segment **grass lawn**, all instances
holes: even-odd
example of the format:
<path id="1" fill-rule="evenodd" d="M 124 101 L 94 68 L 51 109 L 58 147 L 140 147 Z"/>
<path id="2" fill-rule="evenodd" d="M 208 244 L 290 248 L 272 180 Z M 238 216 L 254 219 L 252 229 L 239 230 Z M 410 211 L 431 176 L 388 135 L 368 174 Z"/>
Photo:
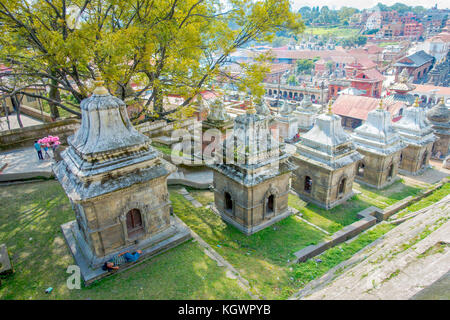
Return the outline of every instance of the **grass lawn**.
<path id="1" fill-rule="evenodd" d="M 419 187 L 407 185 L 401 181 L 396 181 L 393 185 L 381 190 L 377 190 L 354 183 L 353 188 L 361 192 L 361 194 L 356 195 L 344 203 L 330 210 L 323 209 L 313 204 L 307 204 L 294 195 L 289 195 L 289 205 L 302 212 L 303 218 L 329 232 L 333 233 L 358 220 L 357 213 L 371 206 L 376 206 L 383 209 L 409 196 L 418 194 L 421 190 Z"/>
<path id="2" fill-rule="evenodd" d="M 446 196 L 450 194 L 450 183 L 445 183 L 443 186 L 431 194 L 430 196 L 426 197 L 415 203 L 406 208 L 397 214 L 391 217 L 391 219 L 397 219 L 402 217 L 410 213 L 420 210 L 437 202 Z"/>
<path id="3" fill-rule="evenodd" d="M 405 181 L 399 180 L 394 183 L 388 187 L 383 189 L 379 190 L 355 183 L 353 188 L 363 193 L 359 196 L 366 201 L 371 202 L 376 206 L 383 209 L 393 204 L 410 196 L 414 196 L 418 194 L 423 188 L 416 186 L 405 184 Z"/>
<path id="4" fill-rule="evenodd" d="M 338 27 L 307 27 L 305 30 L 304 34 L 323 35 L 327 35 L 335 37 L 350 37 L 358 35 L 359 29 L 344 28 Z"/>
<path id="5" fill-rule="evenodd" d="M 385 42 L 381 42 L 377 44 L 376 45 L 383 48 L 384 47 L 388 46 L 389 45 L 397 45 L 400 43 L 397 41 L 387 41 Z"/>
<path id="6" fill-rule="evenodd" d="M 352 257 L 356 253 L 389 231 L 394 228 L 394 226 L 386 223 L 382 223 L 361 234 L 354 240 L 329 249 L 319 256 L 322 262 L 316 262 L 316 259 L 310 259 L 303 263 L 295 264 L 293 269 L 292 276 L 298 283 L 302 287 L 312 280 L 320 277 L 328 271 L 340 263 Z"/>
<path id="7" fill-rule="evenodd" d="M 289 275 L 291 271 L 287 261 L 294 258 L 293 253 L 311 244 L 316 244 L 325 238 L 325 234 L 292 216 L 285 219 L 268 228 L 250 236 L 246 236 L 237 229 L 223 222 L 221 218 L 213 213 L 210 209 L 202 208 L 196 209 L 181 195 L 171 188 L 171 200 L 176 214 L 191 228 L 229 262 L 233 265 L 259 294 L 269 299 L 280 299 L 289 297 L 298 288 L 294 280 Z M 200 203 L 210 203 L 211 195 L 206 191 L 199 191 L 191 193 Z M 205 192 L 205 196 L 200 195 Z"/>
<path id="8" fill-rule="evenodd" d="M 190 241 L 124 272 L 109 277 L 80 290 L 70 290 L 66 287 L 67 267 L 74 263 L 60 230 L 60 225 L 75 218 L 70 204 L 58 182 L 54 181 L 42 182 L 0 187 L 0 197 L 2 201 L 0 208 L 0 243 L 6 243 L 15 271 L 14 275 L 2 280 L 0 291 L 0 299 L 250 299 L 249 295 L 237 285 L 237 281 L 226 277 L 225 270 L 204 254 L 202 249 L 197 243 Z M 51 294 L 44 294 L 45 289 L 50 286 L 54 288 Z"/>

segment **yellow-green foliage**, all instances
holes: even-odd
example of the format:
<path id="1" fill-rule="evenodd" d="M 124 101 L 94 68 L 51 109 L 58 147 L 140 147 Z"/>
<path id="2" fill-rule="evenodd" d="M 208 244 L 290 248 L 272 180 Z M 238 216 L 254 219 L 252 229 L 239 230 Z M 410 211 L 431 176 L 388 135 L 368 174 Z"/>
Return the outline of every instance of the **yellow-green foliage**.
<path id="1" fill-rule="evenodd" d="M 232 0 L 226 9 L 220 0 L 204 0 L 155 1 L 149 0 L 35 0 L 10 0 L 1 2 L 0 47 L 0 61 L 14 68 L 14 81 L 7 86 L 0 86 L 0 91 L 15 92 L 23 85 L 41 83 L 43 79 L 52 79 L 60 90 L 74 96 L 76 102 L 72 105 L 67 101 L 60 102 L 67 107 L 76 108 L 80 101 L 88 96 L 93 88 L 94 69 L 98 67 L 110 91 L 123 99 L 136 98 L 148 90 L 152 90 L 152 96 L 143 102 L 144 112 L 150 117 L 166 116 L 161 97 L 171 94 L 181 95 L 186 101 L 173 117 L 182 118 L 192 114 L 191 101 L 201 91 L 219 74 L 219 70 L 227 61 L 227 57 L 235 50 L 253 41 L 268 41 L 278 31 L 283 30 L 298 34 L 304 29 L 299 14 L 291 12 L 289 0 L 266 0 L 260 1 Z M 264 91 L 260 83 L 268 69 L 266 64 L 246 65 L 239 87 L 260 96 Z M 136 92 L 127 89 L 132 81 L 144 88 Z M 256 58 L 257 62 L 264 58 Z"/>

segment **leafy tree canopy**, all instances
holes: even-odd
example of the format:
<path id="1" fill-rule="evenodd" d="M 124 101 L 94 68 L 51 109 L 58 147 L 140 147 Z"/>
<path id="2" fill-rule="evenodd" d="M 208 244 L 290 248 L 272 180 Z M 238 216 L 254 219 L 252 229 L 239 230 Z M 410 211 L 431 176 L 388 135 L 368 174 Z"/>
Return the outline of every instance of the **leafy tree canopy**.
<path id="1" fill-rule="evenodd" d="M 188 107 L 196 95 L 217 76 L 222 66 L 227 63 L 232 52 L 252 41 L 270 41 L 277 31 L 288 30 L 294 34 L 302 32 L 304 27 L 299 15 L 290 10 L 289 0 L 262 0 L 258 1 L 230 0 L 226 3 L 220 0 L 170 0 L 164 1 L 139 0 L 0 0 L 0 61 L 13 69 L 12 74 L 0 73 L 0 90 L 8 95 L 25 94 L 24 89 L 30 85 L 50 88 L 48 95 L 36 96 L 48 101 L 51 105 L 60 107 L 79 115 L 79 102 L 90 94 L 97 68 L 103 78 L 109 91 L 125 100 L 135 99 L 145 106 L 136 116 L 144 115 L 151 119 L 166 117 L 170 112 L 162 109 L 162 97 L 168 93 L 179 94 L 185 98 L 182 108 Z M 261 93 L 256 83 L 266 69 L 248 65 L 246 76 L 238 79 L 242 87 L 252 88 L 255 94 Z M 60 92 L 67 94 L 74 99 L 62 100 Z M 140 90 L 130 90 L 131 83 L 136 83 Z"/>

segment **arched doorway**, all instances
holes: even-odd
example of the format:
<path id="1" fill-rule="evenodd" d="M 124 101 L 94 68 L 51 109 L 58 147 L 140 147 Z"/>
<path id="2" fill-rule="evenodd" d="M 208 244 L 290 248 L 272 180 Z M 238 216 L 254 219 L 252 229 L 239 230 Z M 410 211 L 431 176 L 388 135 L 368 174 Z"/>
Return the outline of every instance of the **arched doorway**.
<path id="1" fill-rule="evenodd" d="M 428 153 L 426 150 L 424 154 L 423 154 L 421 166 L 423 168 L 427 165 L 427 161 Z"/>
<path id="2" fill-rule="evenodd" d="M 311 193 L 312 187 L 312 181 L 311 177 L 307 176 L 306 175 L 304 182 L 304 191 L 308 193 Z"/>
<path id="3" fill-rule="evenodd" d="M 266 212 L 267 214 L 271 214 L 274 213 L 274 195 L 270 195 L 267 199 L 267 203 Z"/>
<path id="4" fill-rule="evenodd" d="M 231 196 L 228 192 L 225 192 L 225 210 L 230 213 L 232 212 L 233 208 L 233 202 Z"/>
<path id="5" fill-rule="evenodd" d="M 390 180 L 393 178 L 394 172 L 394 164 L 391 164 L 388 169 L 388 174 L 387 179 Z"/>
<path id="6" fill-rule="evenodd" d="M 344 194 L 345 190 L 346 178 L 343 178 L 340 182 L 338 188 L 338 196 L 340 196 Z"/>
<path id="7" fill-rule="evenodd" d="M 365 176 L 364 175 L 365 164 L 362 162 L 361 161 L 358 165 L 357 170 L 357 176 L 361 177 Z"/>
<path id="8" fill-rule="evenodd" d="M 144 228 L 141 215 L 140 210 L 136 209 L 131 209 L 126 215 L 126 222 L 127 228 L 128 238 L 135 238 L 144 233 Z"/>
<path id="9" fill-rule="evenodd" d="M 273 90 L 269 89 L 269 96 L 272 96 L 272 91 Z"/>

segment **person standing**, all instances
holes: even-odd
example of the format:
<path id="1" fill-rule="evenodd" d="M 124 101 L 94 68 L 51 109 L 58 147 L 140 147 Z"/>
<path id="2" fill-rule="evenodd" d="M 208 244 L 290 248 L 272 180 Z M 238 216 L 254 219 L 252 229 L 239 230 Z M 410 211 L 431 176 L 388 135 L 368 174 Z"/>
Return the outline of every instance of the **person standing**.
<path id="1" fill-rule="evenodd" d="M 46 159 L 50 159 L 51 158 L 48 152 L 49 148 L 48 144 L 44 144 L 43 146 L 44 150 L 44 155 Z"/>
<path id="2" fill-rule="evenodd" d="M 39 160 L 43 160 L 42 152 L 41 147 L 41 145 L 37 142 L 39 141 L 35 141 L 34 146 L 37 152 Z"/>

